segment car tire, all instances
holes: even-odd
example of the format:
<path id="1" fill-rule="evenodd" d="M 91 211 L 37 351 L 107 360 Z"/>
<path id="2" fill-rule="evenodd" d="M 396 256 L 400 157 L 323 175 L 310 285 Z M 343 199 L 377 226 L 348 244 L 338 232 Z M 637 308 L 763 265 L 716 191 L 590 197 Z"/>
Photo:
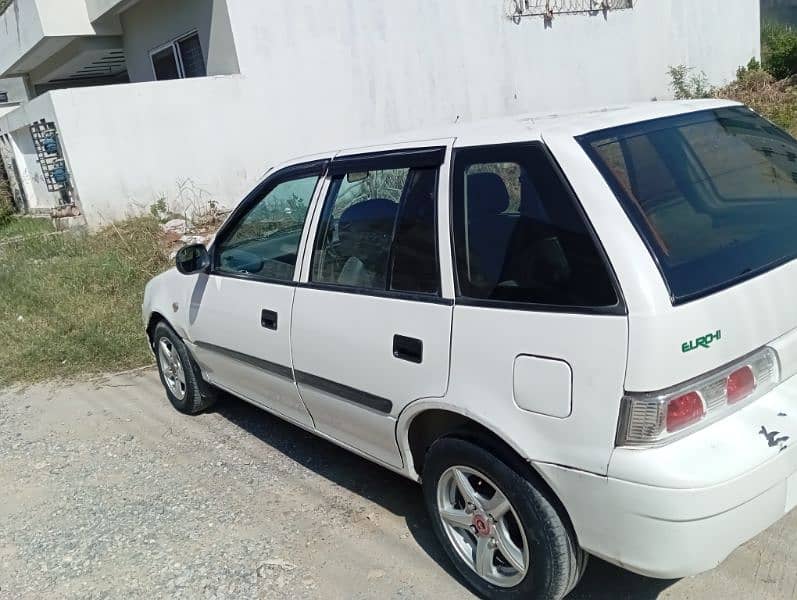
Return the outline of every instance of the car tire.
<path id="1" fill-rule="evenodd" d="M 492 453 L 469 441 L 446 437 L 434 442 L 426 456 L 423 473 L 423 493 L 435 533 L 457 570 L 472 588 L 484 598 L 515 599 L 561 600 L 578 584 L 586 568 L 588 555 L 579 547 L 574 533 L 558 502 L 533 474 L 521 475 L 523 469 L 514 469 L 498 457 L 501 452 Z M 466 495 L 475 500 L 468 507 Z M 464 495 L 461 490 L 462 486 L 471 488 Z M 468 518 L 472 524 L 467 528 Z"/>
<path id="2" fill-rule="evenodd" d="M 161 381 L 166 391 L 168 399 L 177 410 L 185 414 L 194 415 L 206 410 L 217 401 L 217 392 L 206 382 L 202 378 L 200 369 L 189 352 L 182 340 L 166 322 L 162 321 L 153 329 L 152 344 L 155 354 Z"/>

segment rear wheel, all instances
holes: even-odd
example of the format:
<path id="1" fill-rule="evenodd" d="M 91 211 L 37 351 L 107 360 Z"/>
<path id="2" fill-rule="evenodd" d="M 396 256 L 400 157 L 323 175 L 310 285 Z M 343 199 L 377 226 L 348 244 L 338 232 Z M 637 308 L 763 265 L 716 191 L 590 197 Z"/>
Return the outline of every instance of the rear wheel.
<path id="1" fill-rule="evenodd" d="M 202 379 L 200 370 L 180 338 L 165 322 L 160 322 L 154 329 L 152 340 L 161 380 L 170 401 L 175 408 L 181 412 L 193 415 L 205 410 L 215 403 L 217 395 L 214 389 Z"/>
<path id="2" fill-rule="evenodd" d="M 444 438 L 437 441 L 428 452 L 423 474 L 424 495 L 436 534 L 459 572 L 480 595 L 487 598 L 532 598 L 542 600 L 560 600 L 575 587 L 584 572 L 587 556 L 578 546 L 569 525 L 546 490 L 511 468 L 496 456 L 469 442 L 453 438 Z"/>

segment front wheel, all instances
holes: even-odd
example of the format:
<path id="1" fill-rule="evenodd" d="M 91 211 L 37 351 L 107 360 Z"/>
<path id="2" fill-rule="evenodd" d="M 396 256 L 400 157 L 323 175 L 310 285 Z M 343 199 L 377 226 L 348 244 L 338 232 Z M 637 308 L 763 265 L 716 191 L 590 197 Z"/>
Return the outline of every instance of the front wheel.
<path id="1" fill-rule="evenodd" d="M 161 381 L 172 405 L 179 411 L 191 415 L 196 414 L 210 407 L 216 400 L 216 392 L 202 379 L 200 370 L 192 358 L 179 336 L 164 322 L 159 322 L 155 328 L 153 334 L 153 348 L 155 352 Z"/>
<path id="2" fill-rule="evenodd" d="M 427 455 L 423 473 L 424 497 L 438 538 L 459 572 L 482 597 L 501 599 L 530 598 L 540 600 L 560 600 L 576 586 L 586 567 L 587 555 L 579 548 L 569 525 L 545 490 L 511 468 L 496 456 L 469 442 L 454 438 L 443 438 L 434 443 Z"/>

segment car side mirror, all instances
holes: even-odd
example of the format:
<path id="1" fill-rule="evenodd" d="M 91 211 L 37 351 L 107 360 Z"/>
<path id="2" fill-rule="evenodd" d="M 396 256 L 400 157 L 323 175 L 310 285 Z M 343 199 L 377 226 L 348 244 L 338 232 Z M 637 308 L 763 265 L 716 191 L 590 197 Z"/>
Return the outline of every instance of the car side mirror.
<path id="1" fill-rule="evenodd" d="M 192 244 L 182 248 L 177 252 L 176 259 L 176 266 L 179 272 L 186 275 L 202 272 L 206 272 L 210 266 L 210 256 L 205 246 L 201 244 Z"/>

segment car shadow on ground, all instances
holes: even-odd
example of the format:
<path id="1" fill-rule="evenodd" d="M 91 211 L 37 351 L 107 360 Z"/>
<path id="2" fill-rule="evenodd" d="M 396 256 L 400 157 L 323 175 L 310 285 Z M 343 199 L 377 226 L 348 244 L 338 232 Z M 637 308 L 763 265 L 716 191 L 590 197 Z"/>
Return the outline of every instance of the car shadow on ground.
<path id="1" fill-rule="evenodd" d="M 282 420 L 243 401 L 225 394 L 213 411 L 296 462 L 334 483 L 376 503 L 392 513 L 405 519 L 409 531 L 419 546 L 449 574 L 465 585 L 447 558 L 434 535 L 423 502 L 420 486 L 394 473 Z M 593 557 L 581 583 L 567 600 L 655 600 L 673 581 L 655 580 L 633 574 Z"/>

